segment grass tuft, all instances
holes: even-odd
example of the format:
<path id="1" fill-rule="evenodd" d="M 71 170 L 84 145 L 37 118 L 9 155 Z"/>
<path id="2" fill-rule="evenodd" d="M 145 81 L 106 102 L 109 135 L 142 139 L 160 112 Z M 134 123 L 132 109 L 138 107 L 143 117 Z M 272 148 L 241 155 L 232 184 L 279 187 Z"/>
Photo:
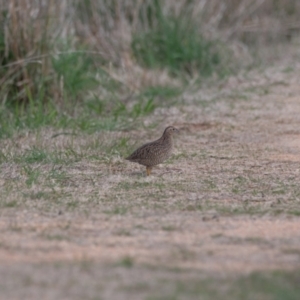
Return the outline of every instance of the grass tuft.
<path id="1" fill-rule="evenodd" d="M 192 76 L 195 72 L 203 76 L 210 76 L 221 63 L 221 56 L 214 47 L 214 43 L 205 39 L 199 31 L 197 26 L 192 20 L 187 18 L 182 15 L 178 16 L 172 15 L 168 16 L 163 14 L 160 1 L 154 1 L 155 5 L 153 5 L 151 13 L 151 18 L 155 18 L 156 22 L 152 24 L 148 31 L 144 32 L 138 32 L 133 36 L 132 47 L 133 52 L 138 62 L 142 65 L 148 68 L 168 68 L 172 75 L 179 75 L 185 73 Z"/>

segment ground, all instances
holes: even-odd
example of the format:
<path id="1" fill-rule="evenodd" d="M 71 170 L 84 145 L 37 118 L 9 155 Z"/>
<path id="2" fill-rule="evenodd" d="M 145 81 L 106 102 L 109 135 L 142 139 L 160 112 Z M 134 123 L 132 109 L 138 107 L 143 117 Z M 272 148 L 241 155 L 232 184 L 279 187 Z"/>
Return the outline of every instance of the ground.
<path id="1" fill-rule="evenodd" d="M 284 299 L 299 299 L 300 287 L 300 66 L 295 63 L 287 63 L 280 66 L 270 67 L 261 72 L 257 70 L 226 79 L 216 87 L 193 92 L 189 89 L 176 104 L 169 108 L 157 108 L 154 114 L 143 119 L 143 126 L 126 131 L 100 132 L 90 135 L 83 133 L 74 135 L 60 134 L 54 129 L 21 132 L 10 139 L 1 140 L 0 206 L 0 299 Z M 160 136 L 166 125 L 173 125 L 181 130 L 176 137 L 176 151 L 169 161 L 154 169 L 151 176 L 145 177 L 145 168 L 122 159 L 136 147 Z"/>

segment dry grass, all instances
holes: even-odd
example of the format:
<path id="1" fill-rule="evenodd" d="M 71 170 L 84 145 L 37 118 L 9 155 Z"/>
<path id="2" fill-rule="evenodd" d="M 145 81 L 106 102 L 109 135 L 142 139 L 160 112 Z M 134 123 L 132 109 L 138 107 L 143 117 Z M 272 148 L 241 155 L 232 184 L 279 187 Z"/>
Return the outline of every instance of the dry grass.
<path id="1" fill-rule="evenodd" d="M 39 1 L 35 0 L 13 1 L 1 0 L 0 5 L 1 16 L 0 21 L 4 26 L 0 34 L 1 68 L 6 73 L 0 72 L 1 76 L 0 81 L 2 87 L 1 96 L 4 102 L 10 100 L 12 92 L 16 94 L 16 99 L 22 100 L 39 95 L 41 90 L 46 89 L 43 99 L 49 95 L 57 102 L 63 101 L 64 77 L 56 74 L 50 61 L 65 51 L 70 52 L 83 51 L 93 58 L 94 64 L 126 87 L 133 93 L 147 86 L 171 84 L 175 86 L 179 84 L 170 77 L 165 70 L 157 71 L 150 71 L 138 65 L 132 54 L 131 45 L 133 35 L 137 32 L 145 32 L 152 26 L 150 17 L 148 18 L 149 11 L 154 9 L 155 1 L 140 1 L 136 0 L 120 1 Z M 249 62 L 248 45 L 261 40 L 284 39 L 289 38 L 299 31 L 299 18 L 300 10 L 298 1 L 294 0 L 284 1 L 261 0 L 251 1 L 244 0 L 210 1 L 189 1 L 188 6 L 186 1 L 163 1 L 162 10 L 165 15 L 171 14 L 195 21 L 201 33 L 208 37 L 223 41 L 231 46 L 236 59 Z"/>
<path id="2" fill-rule="evenodd" d="M 293 62 L 265 70 L 264 74 L 254 71 L 245 77 L 232 78 L 213 89 L 184 95 L 184 104 L 156 110 L 153 115 L 144 118 L 144 123 L 160 123 L 153 130 L 139 128 L 129 131 L 112 132 L 102 131 L 96 134 L 58 135 L 54 129 L 44 129 L 16 135 L 11 139 L 0 140 L 1 152 L 0 196 L 1 212 L 0 266 L 2 296 L 6 299 L 39 299 L 43 296 L 47 299 L 67 298 L 82 299 L 122 299 L 126 297 L 132 299 L 199 299 L 199 295 L 211 299 L 241 299 L 240 295 L 260 290 L 263 296 L 270 295 L 270 299 L 276 299 L 276 293 L 288 293 L 292 299 L 297 299 L 297 284 L 299 277 L 299 198 L 300 194 L 299 169 L 299 93 L 300 67 Z M 177 139 L 175 155 L 165 164 L 155 170 L 152 177 L 144 177 L 143 168 L 122 159 L 134 147 L 159 135 L 164 127 L 171 123 L 182 130 Z M 256 281 L 256 271 L 266 275 Z"/>

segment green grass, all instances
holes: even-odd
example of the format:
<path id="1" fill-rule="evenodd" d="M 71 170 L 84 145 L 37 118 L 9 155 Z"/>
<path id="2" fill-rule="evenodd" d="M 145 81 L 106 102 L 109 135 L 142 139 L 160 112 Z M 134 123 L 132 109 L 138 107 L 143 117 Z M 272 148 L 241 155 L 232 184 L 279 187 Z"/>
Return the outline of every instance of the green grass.
<path id="1" fill-rule="evenodd" d="M 84 132 L 91 134 L 100 131 L 113 131 L 136 126 L 140 123 L 142 118 L 153 113 L 156 107 L 168 105 L 164 102 L 158 101 L 157 95 L 148 92 L 138 97 L 129 105 L 117 100 L 118 96 L 111 95 L 106 99 L 101 100 L 95 97 L 72 104 L 67 96 L 62 105 L 58 105 L 50 100 L 44 103 L 41 99 L 33 99 L 28 103 L 15 104 L 8 103 L 0 105 L 0 138 L 7 138 L 12 136 L 17 132 L 21 132 L 25 130 L 37 130 L 46 127 L 50 127 L 63 132 L 67 135 L 75 135 L 79 132 Z"/>
<path id="2" fill-rule="evenodd" d="M 23 168 L 23 173 L 26 177 L 26 181 L 25 182 L 28 187 L 30 187 L 34 184 L 38 183 L 39 178 L 41 173 L 38 167 L 33 167 L 26 165 L 24 165 Z"/>
<path id="3" fill-rule="evenodd" d="M 36 163 L 40 163 L 41 162 L 46 161 L 47 157 L 47 154 L 44 150 L 38 149 L 35 147 L 34 147 L 30 150 L 26 151 L 23 157 L 22 156 L 22 161 L 28 164 Z"/>
<path id="4" fill-rule="evenodd" d="M 117 265 L 127 268 L 132 268 L 134 265 L 134 259 L 132 257 L 128 256 L 124 257 L 119 261 Z"/>
<path id="5" fill-rule="evenodd" d="M 175 97 L 180 95 L 182 91 L 178 88 L 170 86 L 150 86 L 143 91 L 142 94 L 143 95 L 147 97 L 157 97 L 170 98 Z"/>
<path id="6" fill-rule="evenodd" d="M 144 66 L 150 68 L 168 68 L 171 74 L 179 76 L 186 74 L 192 77 L 195 72 L 204 76 L 209 76 L 220 67 L 222 58 L 220 53 L 215 47 L 213 42 L 206 40 L 199 31 L 197 24 L 185 17 L 183 12 L 180 16 L 165 15 L 162 11 L 161 3 L 156 0 L 151 8 L 149 8 L 149 23 L 153 24 L 147 31 L 143 32 L 139 31 L 133 36 L 132 47 L 133 52 L 139 63 Z"/>
<path id="7" fill-rule="evenodd" d="M 63 89 L 66 94 L 62 96 L 68 97 L 72 104 L 79 100 L 78 98 L 85 93 L 96 88 L 99 83 L 95 78 L 96 70 L 95 62 L 89 54 L 88 56 L 88 52 L 83 51 L 73 52 L 68 50 L 72 47 L 65 45 L 61 54 L 52 58 L 52 65 L 57 77 L 57 81 L 62 81 Z"/>

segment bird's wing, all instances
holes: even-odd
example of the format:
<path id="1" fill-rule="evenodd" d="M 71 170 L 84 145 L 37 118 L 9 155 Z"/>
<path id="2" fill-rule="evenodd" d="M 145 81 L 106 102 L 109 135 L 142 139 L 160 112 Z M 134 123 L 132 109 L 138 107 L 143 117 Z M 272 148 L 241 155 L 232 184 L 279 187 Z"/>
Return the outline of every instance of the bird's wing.
<path id="1" fill-rule="evenodd" d="M 151 142 L 143 145 L 139 148 L 137 149 L 128 157 L 125 159 L 132 160 L 141 159 L 145 159 L 150 156 L 149 155 L 151 152 L 152 144 L 150 147 L 149 145 L 154 143 L 152 142 Z"/>

